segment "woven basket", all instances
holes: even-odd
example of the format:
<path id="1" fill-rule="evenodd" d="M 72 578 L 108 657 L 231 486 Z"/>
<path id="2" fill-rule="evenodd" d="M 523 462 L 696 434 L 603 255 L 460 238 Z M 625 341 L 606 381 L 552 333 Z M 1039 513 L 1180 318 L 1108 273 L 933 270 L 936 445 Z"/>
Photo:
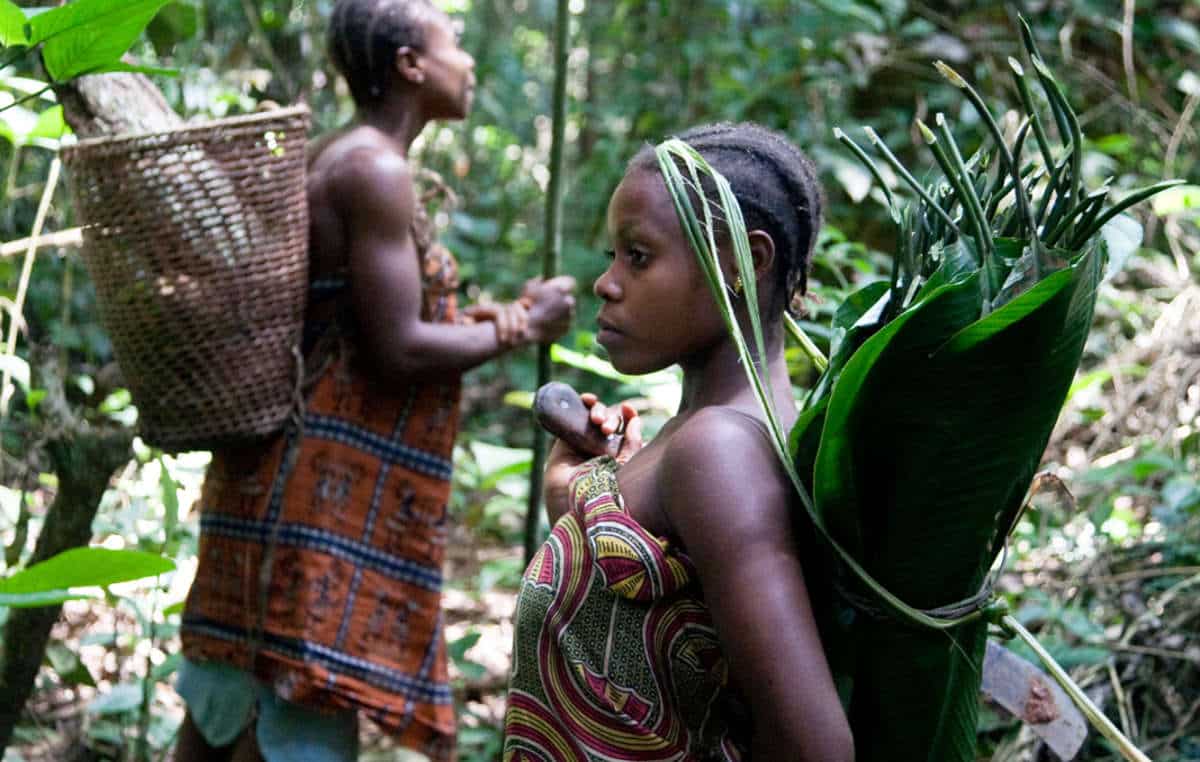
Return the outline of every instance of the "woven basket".
<path id="1" fill-rule="evenodd" d="M 307 287 L 307 213 L 304 152 L 310 116 L 306 107 L 297 107 L 192 125 L 161 133 L 84 140 L 62 152 L 78 214 L 84 225 L 84 262 L 95 285 L 101 321 L 111 337 L 114 353 L 139 414 L 140 435 L 149 443 L 170 452 L 218 447 L 263 437 L 279 430 L 296 403 L 297 359 Z"/>

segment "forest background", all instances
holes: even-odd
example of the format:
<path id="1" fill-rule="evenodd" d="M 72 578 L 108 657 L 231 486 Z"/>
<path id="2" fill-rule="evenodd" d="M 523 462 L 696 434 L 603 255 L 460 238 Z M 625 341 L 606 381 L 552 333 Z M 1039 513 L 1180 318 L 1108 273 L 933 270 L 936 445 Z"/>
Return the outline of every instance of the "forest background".
<path id="1" fill-rule="evenodd" d="M 1200 760 L 1200 287 L 1200 119 L 1200 0 L 1050 0 L 1015 3 L 669 0 L 571 0 L 562 268 L 579 277 L 583 292 L 577 325 L 553 352 L 558 377 L 612 399 L 636 396 L 652 425 L 668 416 L 679 389 L 675 373 L 623 378 L 594 354 L 591 282 L 604 268 L 603 212 L 628 158 L 644 143 L 707 120 L 755 120 L 782 130 L 808 151 L 822 172 L 830 208 L 814 266 L 805 329 L 827 346 L 831 315 L 847 292 L 888 274 L 893 229 L 876 182 L 833 137 L 834 126 L 858 137 L 862 125 L 873 127 L 912 169 L 933 167 L 913 124 L 945 111 L 966 154 L 985 138 L 978 115 L 931 66 L 941 58 L 972 80 L 1000 115 L 1018 102 L 1005 59 L 1020 55 L 1015 14 L 1024 13 L 1083 124 L 1088 185 L 1113 176 L 1110 196 L 1172 176 L 1189 182 L 1134 210 L 1146 233 L 1141 246 L 1101 292 L 1084 361 L 1042 465 L 1065 489 L 1043 489 L 1017 527 L 1001 588 L 1015 612 L 1128 735 L 1157 760 Z M 177 658 L 179 608 L 195 568 L 197 517 L 191 509 L 208 458 L 205 453 L 165 455 L 134 441 L 135 457 L 116 471 L 92 527 L 94 547 L 141 550 L 170 559 L 175 570 L 68 601 L 4 760 L 166 759 L 182 713 L 170 681 Z M 0 530 L 8 575 L 28 563 L 49 505 L 61 489 L 51 450 L 56 419 L 42 406 L 48 392 L 61 388 L 74 417 L 97 426 L 132 427 L 137 417 L 126 392 L 112 384 L 111 352 L 76 245 L 42 247 L 22 283 L 29 237 L 63 136 L 61 115 L 48 92 L 0 112 L 0 243 L 0 327 L 20 330 L 2 365 L 16 383 L 4 414 Z M 551 135 L 555 3 L 550 0 L 444 0 L 438 4 L 464 19 L 463 46 L 477 58 L 478 98 L 468 121 L 428 127 L 417 145 L 420 163 L 441 175 L 457 197 L 457 210 L 438 216 L 442 239 L 459 258 L 467 296 L 509 299 L 540 269 Z M 496 759 L 511 632 L 508 620 L 520 571 L 532 428 L 527 406 L 536 378 L 535 356 L 524 351 L 468 375 L 452 507 L 457 523 L 446 601 L 464 760 Z M 310 104 L 316 135 L 349 119 L 352 103 L 326 62 L 323 33 L 333 0 L 179 0 L 164 6 L 131 53 L 139 63 L 176 69 L 178 76 L 154 78 L 178 113 L 198 119 L 250 112 L 263 100 Z M 986 706 L 979 727 L 981 760 L 1049 759 L 1027 728 Z M 0 108 L 38 91 L 36 62 L 29 56 L 0 64 Z M 54 188 L 43 230 L 68 232 L 76 223 L 68 193 Z M 375 730 L 364 729 L 368 759 L 404 759 Z M 789 356 L 798 391 L 816 378 L 802 352 Z M 1091 739 L 1079 759 L 1115 759 L 1106 741 Z"/>

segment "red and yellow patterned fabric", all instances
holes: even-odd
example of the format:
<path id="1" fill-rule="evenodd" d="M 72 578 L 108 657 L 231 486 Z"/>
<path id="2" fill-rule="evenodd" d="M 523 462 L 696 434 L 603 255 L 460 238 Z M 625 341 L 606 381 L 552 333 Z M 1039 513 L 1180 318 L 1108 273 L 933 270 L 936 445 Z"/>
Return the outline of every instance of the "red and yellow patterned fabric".
<path id="1" fill-rule="evenodd" d="M 281 697 L 310 706 L 357 708 L 409 746 L 439 761 L 454 757 L 455 711 L 449 685 L 440 605 L 453 445 L 458 423 L 460 380 L 456 375 L 406 385 L 374 381 L 355 360 L 347 330 L 323 346 L 337 345 L 308 398 L 301 426 L 256 449 L 215 453 L 202 493 L 199 568 L 185 608 L 182 635 L 185 656 L 195 661 L 218 660 L 246 669 L 273 686 Z M 422 253 L 424 283 L 423 320 L 454 321 L 457 266 L 447 250 L 433 242 Z M 309 298 L 340 307 L 324 313 L 348 314 L 348 289 L 343 278 L 328 278 L 313 282 Z M 308 354 L 310 367 L 319 361 L 320 350 Z"/>
<path id="2" fill-rule="evenodd" d="M 516 609 L 513 664 L 505 722 L 504 762 L 566 762 L 600 760 L 741 760 L 747 715 L 727 686 L 726 662 L 695 579 L 695 570 L 686 555 L 641 527 L 625 509 L 618 490 L 615 460 L 601 457 L 583 466 L 571 484 L 572 510 L 560 519 L 526 571 Z"/>

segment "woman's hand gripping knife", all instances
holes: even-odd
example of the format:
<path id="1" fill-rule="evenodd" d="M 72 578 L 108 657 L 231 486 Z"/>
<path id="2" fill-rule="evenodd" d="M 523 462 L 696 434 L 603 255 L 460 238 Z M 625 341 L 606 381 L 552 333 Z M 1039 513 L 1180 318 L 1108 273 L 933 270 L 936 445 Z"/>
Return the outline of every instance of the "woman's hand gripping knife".
<path id="1" fill-rule="evenodd" d="M 592 393 L 578 394 L 569 386 L 560 382 L 550 382 L 539 389 L 535 396 L 534 411 L 539 424 L 556 438 L 548 455 L 544 478 L 544 498 L 548 517 L 552 525 L 569 507 L 569 483 L 577 467 L 587 460 L 600 455 L 610 455 L 623 464 L 642 447 L 642 423 L 635 408 L 627 401 L 614 408 L 608 408 Z"/>

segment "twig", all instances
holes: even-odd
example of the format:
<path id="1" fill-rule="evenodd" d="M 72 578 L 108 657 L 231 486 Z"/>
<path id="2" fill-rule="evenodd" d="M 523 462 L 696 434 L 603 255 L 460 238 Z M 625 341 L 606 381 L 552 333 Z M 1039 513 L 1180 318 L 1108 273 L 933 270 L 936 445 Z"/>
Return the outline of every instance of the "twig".
<path id="1" fill-rule="evenodd" d="M 1083 580 L 1086 584 L 1094 586 L 1153 578 L 1163 576 L 1182 576 L 1200 574 L 1200 566 L 1174 566 L 1158 568 L 1143 569 L 1092 578 Z"/>
<path id="2" fill-rule="evenodd" d="M 1156 657 L 1166 659 L 1186 661 L 1200 666 L 1200 657 L 1189 653 L 1148 646 L 1140 646 L 1121 643 L 1114 644 L 1102 641 L 1097 641 L 1092 644 L 1110 650 Z"/>
<path id="3" fill-rule="evenodd" d="M 4 355 L 15 355 L 18 334 L 33 263 L 39 243 L 39 239 L 52 198 L 57 185 L 61 167 L 61 160 L 56 156 L 52 161 L 45 187 L 36 215 L 32 234 L 25 256 L 16 297 L 12 306 L 10 328 Z M 0 420 L 6 419 L 8 414 L 8 406 L 13 390 L 10 366 L 6 366 L 3 372 L 3 379 L 0 385 Z"/>
<path id="4" fill-rule="evenodd" d="M 1127 87 L 1130 99 L 1136 104 L 1139 100 L 1138 87 L 1133 55 L 1133 27 L 1135 7 L 1135 0 L 1124 0 L 1124 11 L 1120 35 L 1122 39 L 1122 57 Z"/>
<path id="5" fill-rule="evenodd" d="M 1133 728 L 1127 704 L 1127 697 L 1122 687 L 1114 666 L 1112 662 L 1108 662 L 1106 666 L 1109 679 L 1114 692 L 1114 697 L 1123 729 L 1126 735 L 1132 737 L 1137 736 Z"/>
<path id="6" fill-rule="evenodd" d="M 1164 157 L 1164 179 L 1170 179 L 1174 172 L 1174 163 L 1185 132 L 1190 129 L 1200 101 L 1200 90 L 1190 94 L 1186 101 L 1181 115 L 1171 135 Z"/>
<path id="7" fill-rule="evenodd" d="M 43 235 L 38 238 L 38 247 L 72 247 L 82 245 L 82 228 L 76 227 Z M 0 244 L 0 258 L 11 256 L 26 251 L 34 238 L 24 238 Z"/>

